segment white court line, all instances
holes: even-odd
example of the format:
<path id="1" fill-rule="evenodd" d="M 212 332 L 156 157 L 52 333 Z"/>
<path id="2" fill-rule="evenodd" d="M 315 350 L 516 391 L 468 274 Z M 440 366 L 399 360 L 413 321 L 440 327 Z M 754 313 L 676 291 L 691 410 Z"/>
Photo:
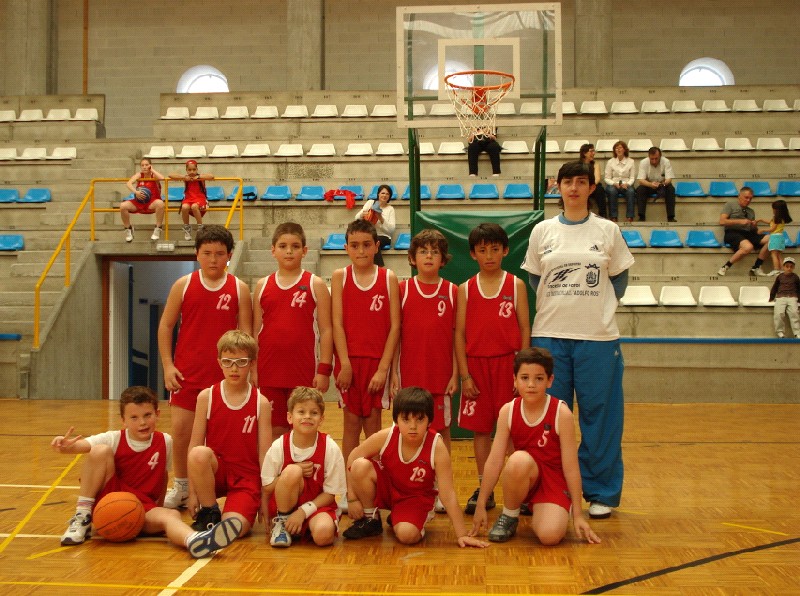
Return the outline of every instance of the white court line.
<path id="1" fill-rule="evenodd" d="M 57 534 L 53 535 L 49 534 L 16 534 L 15 538 L 37 538 L 60 539 L 61 535 Z M 163 536 L 141 536 L 136 538 L 137 541 L 152 541 L 165 542 L 168 540 Z M 0 538 L 6 538 L 12 534 L 9 533 L 0 533 Z M 91 540 L 104 540 L 102 537 L 92 537 Z"/>
<path id="2" fill-rule="evenodd" d="M 17 484 L 0 484 L 0 488 L 26 488 L 43 489 L 47 489 L 51 488 L 49 485 L 39 485 Z M 52 488 L 58 489 L 63 489 L 76 490 L 80 488 L 80 486 L 60 485 Z"/>
<path id="3" fill-rule="evenodd" d="M 166 589 L 161 591 L 158 596 L 172 596 L 185 584 L 189 581 L 205 566 L 212 560 L 213 556 L 196 560 L 194 564 L 188 568 L 179 576 L 168 585 L 169 588 L 176 588 L 174 589 Z"/>

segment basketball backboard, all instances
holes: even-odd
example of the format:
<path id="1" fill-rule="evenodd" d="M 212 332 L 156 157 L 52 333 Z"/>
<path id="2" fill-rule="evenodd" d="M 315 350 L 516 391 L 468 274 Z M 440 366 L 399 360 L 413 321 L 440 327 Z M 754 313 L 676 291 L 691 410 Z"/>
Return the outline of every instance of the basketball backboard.
<path id="1" fill-rule="evenodd" d="M 560 3 L 494 4 L 398 7 L 396 17 L 397 75 L 397 111 L 398 125 L 405 128 L 459 127 L 457 115 L 446 107 L 449 101 L 443 78 L 455 72 L 478 70 L 507 73 L 514 76 L 514 86 L 502 100 L 495 119 L 498 127 L 560 124 L 562 77 Z M 484 84 L 480 75 L 464 75 L 465 85 Z M 521 114 L 522 103 L 530 104 L 541 104 L 540 111 L 527 109 Z"/>

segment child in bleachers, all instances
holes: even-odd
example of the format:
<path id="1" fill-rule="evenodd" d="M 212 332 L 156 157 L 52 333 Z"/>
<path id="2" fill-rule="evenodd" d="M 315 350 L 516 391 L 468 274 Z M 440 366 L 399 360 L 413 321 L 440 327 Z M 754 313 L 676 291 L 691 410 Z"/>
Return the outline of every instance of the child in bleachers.
<path id="1" fill-rule="evenodd" d="M 758 223 L 764 223 L 770 226 L 768 230 L 760 232 L 769 235 L 768 249 L 769 249 L 773 264 L 773 270 L 767 274 L 770 276 L 775 276 L 781 274 L 781 262 L 783 250 L 785 249 L 785 242 L 784 231 L 785 225 L 793 221 L 788 211 L 788 207 L 785 200 L 777 200 L 772 203 L 773 217 L 771 220 L 759 219 L 755 221 Z"/>
<path id="2" fill-rule="evenodd" d="M 146 214 L 155 213 L 156 219 L 155 227 L 151 236 L 151 240 L 156 241 L 160 239 L 164 215 L 165 206 L 161 194 L 161 185 L 160 181 L 166 178 L 152 167 L 151 161 L 147 158 L 142 158 L 140 162 L 140 171 L 133 175 L 127 182 L 127 186 L 134 196 L 130 199 L 121 202 L 119 208 L 121 218 L 125 231 L 125 242 L 131 242 L 134 237 L 134 228 L 130 221 L 130 214 Z"/>
<path id="3" fill-rule="evenodd" d="M 773 317 L 777 337 L 781 338 L 785 337 L 784 313 L 788 317 L 793 332 L 796 338 L 800 338 L 800 313 L 798 313 L 798 298 L 800 298 L 800 277 L 794 273 L 795 261 L 794 257 L 786 257 L 783 262 L 783 272 L 777 276 L 770 293 L 770 300 L 775 302 Z"/>
<path id="4" fill-rule="evenodd" d="M 214 180 L 214 176 L 209 174 L 200 174 L 198 170 L 198 164 L 196 160 L 191 159 L 186 162 L 186 175 L 176 174 L 170 174 L 170 180 L 182 180 L 185 184 L 184 198 L 181 203 L 180 213 L 183 223 L 184 239 L 188 241 L 192 239 L 191 234 L 190 215 L 196 219 L 198 232 L 202 227 L 202 220 L 208 206 L 205 181 Z"/>

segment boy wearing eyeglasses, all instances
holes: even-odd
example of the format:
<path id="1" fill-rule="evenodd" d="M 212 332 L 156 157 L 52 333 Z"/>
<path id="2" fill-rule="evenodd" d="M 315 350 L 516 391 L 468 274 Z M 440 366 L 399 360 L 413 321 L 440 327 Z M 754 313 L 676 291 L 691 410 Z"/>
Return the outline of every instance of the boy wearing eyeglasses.
<path id="1" fill-rule="evenodd" d="M 198 396 L 188 460 L 189 486 L 188 509 L 196 521 L 191 527 L 201 531 L 226 519 L 237 518 L 242 524 L 241 536 L 247 535 L 254 523 L 261 504 L 261 466 L 267 451 L 272 442 L 270 404 L 249 381 L 249 373 L 257 352 L 257 341 L 241 330 L 232 330 L 225 333 L 217 343 L 218 361 L 225 379 L 202 391 Z M 223 512 L 218 506 L 217 497 L 227 496 Z"/>
<path id="2" fill-rule="evenodd" d="M 454 350 L 454 335 L 457 286 L 440 276 L 440 271 L 452 258 L 448 251 L 448 241 L 442 233 L 433 229 L 425 229 L 415 235 L 410 244 L 408 255 L 409 264 L 417 270 L 417 276 L 399 283 L 399 292 L 401 304 L 401 330 L 399 346 L 396 352 L 390 388 L 392 399 L 402 387 L 416 386 L 425 388 L 432 394 L 434 402 L 434 415 L 429 427 L 441 435 L 446 449 L 450 452 L 451 397 L 458 387 L 458 376 Z M 437 497 L 435 509 L 440 513 L 446 512 L 443 504 Z M 436 349 L 424 349 L 429 345 Z"/>
<path id="3" fill-rule="evenodd" d="M 200 269 L 178 279 L 171 288 L 158 328 L 158 342 L 166 389 L 170 390 L 171 432 L 174 442 L 174 485 L 167 493 L 164 502 L 165 507 L 175 509 L 186 507 L 188 496 L 187 457 L 198 394 L 204 389 L 222 380 L 223 376 L 215 362 L 217 358 L 216 342 L 226 331 L 238 328 L 252 335 L 252 306 L 248 285 L 226 271 L 235 243 L 230 231 L 221 225 L 207 225 L 195 235 L 195 250 Z M 173 353 L 173 331 L 179 319 L 180 325 L 177 342 Z"/>

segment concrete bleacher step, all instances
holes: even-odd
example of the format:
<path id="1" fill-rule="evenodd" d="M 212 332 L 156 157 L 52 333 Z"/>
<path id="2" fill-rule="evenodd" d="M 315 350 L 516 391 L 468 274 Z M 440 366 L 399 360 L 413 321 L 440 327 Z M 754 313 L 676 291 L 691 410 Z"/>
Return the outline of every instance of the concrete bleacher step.
<path id="1" fill-rule="evenodd" d="M 775 337 L 772 321 L 772 309 L 763 307 L 708 307 L 698 306 L 676 307 L 652 306 L 640 306 L 636 307 L 617 307 L 617 322 L 622 336 L 629 337 L 718 337 L 722 338 L 734 336 L 741 337 L 766 338 Z M 732 328 L 732 317 L 735 317 L 735 328 Z"/>

